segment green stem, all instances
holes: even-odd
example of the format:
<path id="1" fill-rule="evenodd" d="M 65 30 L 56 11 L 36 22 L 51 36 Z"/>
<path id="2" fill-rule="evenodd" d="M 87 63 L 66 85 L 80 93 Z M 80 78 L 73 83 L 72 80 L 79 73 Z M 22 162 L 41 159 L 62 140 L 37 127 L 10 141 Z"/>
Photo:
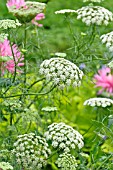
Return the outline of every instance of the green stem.
<path id="1" fill-rule="evenodd" d="M 113 58 L 108 59 L 107 57 L 107 59 L 97 58 L 93 58 L 93 61 L 97 61 L 95 60 L 99 61 L 97 60 L 106 61 L 111 60 Z M 80 61 L 76 62 L 77 64 L 82 63 L 87 63 L 92 61 L 90 60 L 78 60 Z M 86 54 L 86 56 L 87 56 L 87 55 Z"/>
<path id="2" fill-rule="evenodd" d="M 16 65 L 17 65 L 14 53 L 13 48 L 11 43 L 10 34 L 9 32 L 9 39 L 11 50 L 14 62 L 15 66 L 14 75 L 12 83 L 13 82 L 14 84 L 16 77 Z"/>
<path id="3" fill-rule="evenodd" d="M 24 88 L 26 88 L 26 75 L 27 69 L 26 68 L 27 64 L 26 61 L 26 51 L 27 37 L 27 27 L 26 29 L 27 24 L 25 23 L 24 37 L 24 47 L 25 51 L 24 56 Z"/>
<path id="4" fill-rule="evenodd" d="M 77 51 L 76 57 L 77 56 L 79 55 L 79 46 L 76 36 L 75 36 L 73 31 L 71 27 L 70 21 L 68 17 L 66 17 L 66 19 L 69 29 L 74 41 L 74 46 L 76 52 Z M 76 50 L 76 49 L 77 49 L 78 50 Z"/>
<path id="5" fill-rule="evenodd" d="M 91 46 L 94 41 L 95 37 L 96 33 L 95 35 L 96 26 L 94 25 L 93 24 L 92 31 L 90 38 L 88 42 L 88 44 L 87 48 L 83 51 L 81 52 L 84 53 L 91 47 Z M 84 46 L 84 45 L 83 44 L 83 46 Z"/>
<path id="6" fill-rule="evenodd" d="M 0 78 L 2 75 L 2 63 L 0 61 Z"/>
<path id="7" fill-rule="evenodd" d="M 46 78 L 41 78 L 43 79 L 40 79 L 32 83 L 27 89 L 30 90 L 28 89 L 32 88 L 32 86 L 33 86 L 37 83 L 45 79 Z"/>
<path id="8" fill-rule="evenodd" d="M 16 67 L 17 65 L 14 53 L 12 44 L 11 44 L 10 31 L 9 34 L 9 43 L 11 50 L 14 62 L 15 66 L 14 70 L 14 74 L 13 78 L 12 83 L 14 83 L 16 78 Z M 9 85 L 8 87 L 3 94 L 7 94 L 6 93 L 10 88 L 12 85 L 13 84 Z"/>
<path id="9" fill-rule="evenodd" d="M 102 162 L 102 164 L 95 170 L 100 170 L 100 169 L 105 163 L 107 161 L 113 156 L 111 155 L 105 159 L 106 160 Z"/>
<path id="10" fill-rule="evenodd" d="M 83 135 L 84 137 L 86 135 L 93 126 L 93 123 L 86 131 Z"/>
<path id="11" fill-rule="evenodd" d="M 10 126 L 12 126 L 13 117 L 13 113 L 11 111 L 10 116 Z"/>
<path id="12" fill-rule="evenodd" d="M 38 97 L 38 96 L 37 94 L 27 107 L 27 108 L 31 108 L 29 107 L 35 102 Z M 42 87 L 39 91 L 39 93 L 40 93 L 49 82 L 45 83 L 44 83 Z"/>
<path id="13" fill-rule="evenodd" d="M 24 93 L 16 95 L 8 96 L 0 96 L 0 98 L 7 98 L 18 97 L 24 95 L 45 95 L 51 92 L 56 86 L 53 86 L 50 90 L 44 93 Z"/>
<path id="14" fill-rule="evenodd" d="M 59 149 L 58 149 L 50 155 L 47 159 L 49 159 L 59 151 Z"/>
<path id="15" fill-rule="evenodd" d="M 15 82 L 17 71 L 17 65 L 19 61 L 19 59 L 17 63 L 16 61 L 15 56 L 13 49 L 13 47 L 11 43 L 10 32 L 9 33 L 9 42 L 12 54 L 15 66 L 14 70 L 15 68 L 14 73 L 14 74 L 12 82 L 13 83 Z M 3 94 L 6 94 L 8 90 L 9 90 L 12 85 L 13 84 L 10 85 L 8 87 Z"/>

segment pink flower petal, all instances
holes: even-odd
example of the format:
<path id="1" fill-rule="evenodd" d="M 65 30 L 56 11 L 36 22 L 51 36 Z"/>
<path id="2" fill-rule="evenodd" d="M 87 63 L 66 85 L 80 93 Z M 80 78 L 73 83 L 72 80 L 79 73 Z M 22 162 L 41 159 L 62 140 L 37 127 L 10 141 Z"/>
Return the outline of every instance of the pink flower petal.
<path id="1" fill-rule="evenodd" d="M 23 6 L 25 6 L 25 1 L 23 0 L 8 0 L 6 6 L 7 4 L 7 7 L 15 6 L 17 9 Z"/>
<path id="2" fill-rule="evenodd" d="M 9 40 L 4 40 L 4 42 L 1 42 L 0 45 L 0 56 L 9 57 L 13 56 L 12 51 L 13 49 L 13 51 L 16 63 L 16 68 L 17 66 L 20 67 L 24 65 L 25 64 L 21 62 L 24 60 L 24 55 L 23 57 L 18 49 L 17 45 L 15 43 L 12 47 L 12 50 L 11 49 Z M 1 68 L 2 66 L 2 75 L 4 72 L 6 68 L 10 73 L 14 73 L 15 69 L 15 63 L 13 59 L 10 60 L 9 58 L 9 61 L 5 62 L 3 62 Z M 17 69 L 16 70 L 18 72 L 22 72 Z"/>
<path id="3" fill-rule="evenodd" d="M 99 94 L 103 92 L 104 90 L 110 93 L 113 93 L 113 75 L 111 73 L 111 69 L 107 67 L 105 67 L 100 70 L 98 70 L 98 74 L 94 75 L 95 85 L 96 83 L 95 87 L 101 87 L 102 89 L 103 90 L 99 91 Z"/>

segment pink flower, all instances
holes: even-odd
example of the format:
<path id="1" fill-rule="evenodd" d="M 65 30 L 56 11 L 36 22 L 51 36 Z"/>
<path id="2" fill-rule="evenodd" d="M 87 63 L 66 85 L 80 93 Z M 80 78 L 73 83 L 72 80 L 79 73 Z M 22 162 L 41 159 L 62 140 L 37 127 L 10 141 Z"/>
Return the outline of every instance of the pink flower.
<path id="1" fill-rule="evenodd" d="M 45 18 L 45 15 L 42 13 L 37 14 L 36 16 L 32 21 L 33 24 L 39 27 L 42 27 L 43 25 L 38 23 L 38 22 L 35 21 L 41 20 Z"/>
<path id="2" fill-rule="evenodd" d="M 98 70 L 98 74 L 94 75 L 94 78 L 96 86 L 94 87 L 101 87 L 102 89 L 97 93 L 101 94 L 104 90 L 109 93 L 113 93 L 113 75 L 111 73 L 111 69 L 107 67 L 103 67 L 102 69 Z"/>
<path id="3" fill-rule="evenodd" d="M 24 59 L 24 57 L 23 57 L 18 49 L 17 45 L 15 43 L 12 47 L 12 50 L 11 49 L 9 40 L 5 39 L 4 42 L 0 42 L 0 56 L 5 57 L 9 57 L 9 60 L 5 62 L 2 62 L 1 66 L 2 72 L 3 74 L 6 68 L 10 73 L 14 73 L 15 71 L 15 66 L 16 68 L 24 65 L 24 63 L 22 62 Z M 12 51 L 13 50 L 14 55 L 15 59 L 15 60 L 14 62 L 12 55 L 13 57 Z M 16 69 L 16 72 L 21 72 L 20 70 Z"/>
<path id="4" fill-rule="evenodd" d="M 40 13 L 36 15 L 35 20 L 41 20 L 45 18 L 45 17 L 44 13 Z"/>
<path id="5" fill-rule="evenodd" d="M 7 3 L 7 7 L 15 6 L 17 9 L 23 6 L 25 6 L 25 1 L 23 0 L 8 0 Z"/>

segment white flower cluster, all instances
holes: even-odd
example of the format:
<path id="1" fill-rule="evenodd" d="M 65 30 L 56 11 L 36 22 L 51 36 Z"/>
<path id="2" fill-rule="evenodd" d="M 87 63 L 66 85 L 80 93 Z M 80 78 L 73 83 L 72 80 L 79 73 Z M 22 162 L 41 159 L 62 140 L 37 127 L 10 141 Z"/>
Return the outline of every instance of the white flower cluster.
<path id="1" fill-rule="evenodd" d="M 63 154 L 60 154 L 56 162 L 55 163 L 57 164 L 58 168 L 60 168 L 62 170 L 76 170 L 77 165 L 78 167 L 77 161 L 74 156 L 68 153 L 64 152 Z"/>
<path id="2" fill-rule="evenodd" d="M 37 136 L 33 133 L 28 133 L 30 134 L 19 135 L 17 140 L 14 144 L 14 150 L 13 148 L 12 152 L 16 158 L 17 163 L 21 165 L 27 170 L 31 170 L 35 169 L 38 170 L 42 169 L 42 167 L 46 166 L 48 157 L 51 152 L 45 139 L 39 136 Z"/>
<path id="3" fill-rule="evenodd" d="M 14 6 L 8 7 L 9 12 L 10 12 L 18 18 L 22 23 L 26 22 L 30 22 L 36 15 L 42 12 L 43 12 L 43 11 L 45 8 L 46 4 L 44 3 L 36 2 L 26 1 L 25 3 L 25 7 L 23 7 L 23 6 L 18 9 Z"/>
<path id="4" fill-rule="evenodd" d="M 80 86 L 82 77 L 83 77 L 83 72 L 73 63 L 63 58 L 52 58 L 48 60 L 44 60 L 40 66 L 40 71 L 39 69 L 40 74 L 45 76 L 47 80 L 47 81 L 51 81 L 61 89 L 63 89 L 67 86 L 70 86 L 72 84 L 74 87 L 79 86 Z"/>
<path id="5" fill-rule="evenodd" d="M 108 48 L 110 52 L 113 52 L 113 30 L 112 32 L 105 34 L 103 34 L 100 38 L 103 44 L 105 43 L 107 48 Z"/>
<path id="6" fill-rule="evenodd" d="M 3 170 L 13 170 L 13 168 L 10 164 L 9 162 L 0 162 L 0 169 Z"/>
<path id="7" fill-rule="evenodd" d="M 4 106 L 9 108 L 11 108 L 9 109 L 15 111 L 13 110 L 18 109 L 22 107 L 22 102 L 18 100 L 4 100 L 2 103 Z"/>
<path id="8" fill-rule="evenodd" d="M 93 2 L 101 3 L 101 2 L 105 0 L 83 0 L 83 2 L 90 2 L 88 1 Z"/>
<path id="9" fill-rule="evenodd" d="M 66 152 L 70 152 L 71 149 L 75 149 L 77 148 L 81 149 L 84 146 L 83 137 L 79 132 L 75 130 L 70 126 L 66 125 L 67 124 L 60 122 L 62 123 L 54 123 L 48 126 L 48 130 L 49 131 L 45 132 L 44 136 L 45 136 L 47 140 L 51 141 L 52 143 L 53 148 L 58 148 L 64 150 Z"/>
<path id="10" fill-rule="evenodd" d="M 57 107 L 52 107 L 48 106 L 41 109 L 43 111 L 50 112 L 57 111 Z"/>
<path id="11" fill-rule="evenodd" d="M 101 24 L 106 25 L 108 25 L 110 21 L 113 21 L 113 13 L 103 7 L 99 6 L 87 6 L 83 7 L 77 10 L 77 15 L 78 13 L 77 19 L 82 19 L 82 22 L 86 24 L 88 26 L 93 25 L 91 24 L 99 25 L 103 25 Z"/>
<path id="12" fill-rule="evenodd" d="M 113 67 L 113 60 L 111 61 L 107 64 L 109 68 L 110 66 L 111 70 Z"/>
<path id="13" fill-rule="evenodd" d="M 10 154 L 10 151 L 6 149 L 1 149 L 0 152 L 0 159 L 3 160 L 7 160 Z"/>
<path id="14" fill-rule="evenodd" d="M 63 10 L 55 11 L 55 14 L 59 14 L 72 13 L 76 13 L 76 11 L 71 9 L 61 9 Z"/>
<path id="15" fill-rule="evenodd" d="M 94 106 L 98 106 L 105 107 L 113 105 L 113 100 L 106 98 L 91 98 L 87 100 L 84 102 L 84 105 L 88 105 L 94 107 Z"/>
<path id="16" fill-rule="evenodd" d="M 4 42 L 5 39 L 7 39 L 8 35 L 9 34 L 1 33 L 0 36 L 0 42 Z"/>
<path id="17" fill-rule="evenodd" d="M 18 20 L 4 19 L 5 20 L 0 20 L 0 28 L 7 29 L 12 28 L 16 28 L 17 26 L 21 26 L 21 25 Z"/>

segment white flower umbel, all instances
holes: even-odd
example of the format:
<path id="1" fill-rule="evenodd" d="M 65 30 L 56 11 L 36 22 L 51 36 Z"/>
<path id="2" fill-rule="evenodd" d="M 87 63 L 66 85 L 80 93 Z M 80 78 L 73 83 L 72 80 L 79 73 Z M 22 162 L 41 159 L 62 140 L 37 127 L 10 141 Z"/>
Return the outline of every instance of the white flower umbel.
<path id="1" fill-rule="evenodd" d="M 113 13 L 103 7 L 99 6 L 87 6 L 83 7 L 77 10 L 77 15 L 78 13 L 77 19 L 81 19 L 83 23 L 84 23 L 88 26 L 93 25 L 91 24 L 98 25 L 108 25 L 109 23 L 109 22 L 113 21 Z"/>
<path id="2" fill-rule="evenodd" d="M 61 14 L 72 13 L 76 13 L 76 10 L 68 9 L 61 9 L 63 10 L 55 11 L 55 14 Z"/>
<path id="3" fill-rule="evenodd" d="M 88 105 L 94 107 L 95 106 L 99 106 L 97 107 L 101 106 L 99 107 L 105 107 L 113 105 L 113 100 L 106 98 L 91 98 L 87 100 L 84 102 L 84 105 Z"/>
<path id="4" fill-rule="evenodd" d="M 64 152 L 63 154 L 60 154 L 56 162 L 55 163 L 57 164 L 58 168 L 60 168 L 62 170 L 76 170 L 77 165 L 78 166 L 76 158 L 72 155 L 68 153 Z"/>
<path id="5" fill-rule="evenodd" d="M 100 3 L 105 0 L 83 0 L 83 2 L 93 2 Z"/>
<path id="6" fill-rule="evenodd" d="M 18 10 L 16 7 L 17 6 L 8 6 L 8 8 L 9 12 L 10 12 L 18 18 L 22 23 L 29 22 L 38 14 L 42 12 L 43 12 L 43 11 L 45 8 L 46 4 L 44 3 L 36 2 L 26 1 L 25 4 L 25 6 L 21 6 Z"/>
<path id="7" fill-rule="evenodd" d="M 113 52 L 113 30 L 112 32 L 105 34 L 103 34 L 100 38 L 103 44 L 106 44 L 106 47 L 110 50 L 108 51 Z"/>
<path id="8" fill-rule="evenodd" d="M 51 81 L 53 82 L 55 86 L 57 86 L 61 89 L 66 88 L 64 87 L 72 85 L 75 86 L 80 86 L 82 77 L 83 77 L 83 72 L 73 63 L 63 58 L 52 58 L 48 60 L 44 60 L 40 66 L 40 71 L 39 69 L 40 74 L 45 76 L 47 81 Z"/>
<path id="9" fill-rule="evenodd" d="M 9 162 L 0 162 L 0 169 L 3 170 L 13 170 L 13 168 L 10 164 Z"/>
<path id="10" fill-rule="evenodd" d="M 49 106 L 42 108 L 42 111 L 48 112 L 52 112 L 57 111 L 57 107 L 52 107 Z"/>
<path id="11" fill-rule="evenodd" d="M 18 26 L 22 26 L 21 25 L 18 20 L 4 19 L 5 20 L 0 20 L 0 28 L 4 29 L 15 28 Z"/>
<path id="12" fill-rule="evenodd" d="M 51 152 L 45 139 L 39 136 L 37 136 L 33 133 L 28 133 L 30 134 L 19 135 L 17 140 L 14 144 L 13 146 L 14 148 L 12 151 L 12 153 L 16 158 L 17 163 L 24 167 L 26 169 L 34 169 L 39 170 L 43 168 L 47 163 L 47 159 L 49 155 Z"/>
<path id="13" fill-rule="evenodd" d="M 84 146 L 83 137 L 79 132 L 75 130 L 70 126 L 66 125 L 67 124 L 60 122 L 62 123 L 54 123 L 48 126 L 48 130 L 44 135 L 48 141 L 51 141 L 53 148 L 57 148 L 61 150 L 64 150 L 66 152 L 70 152 L 71 149 L 75 149 L 74 150 L 79 148 L 80 149 Z"/>

